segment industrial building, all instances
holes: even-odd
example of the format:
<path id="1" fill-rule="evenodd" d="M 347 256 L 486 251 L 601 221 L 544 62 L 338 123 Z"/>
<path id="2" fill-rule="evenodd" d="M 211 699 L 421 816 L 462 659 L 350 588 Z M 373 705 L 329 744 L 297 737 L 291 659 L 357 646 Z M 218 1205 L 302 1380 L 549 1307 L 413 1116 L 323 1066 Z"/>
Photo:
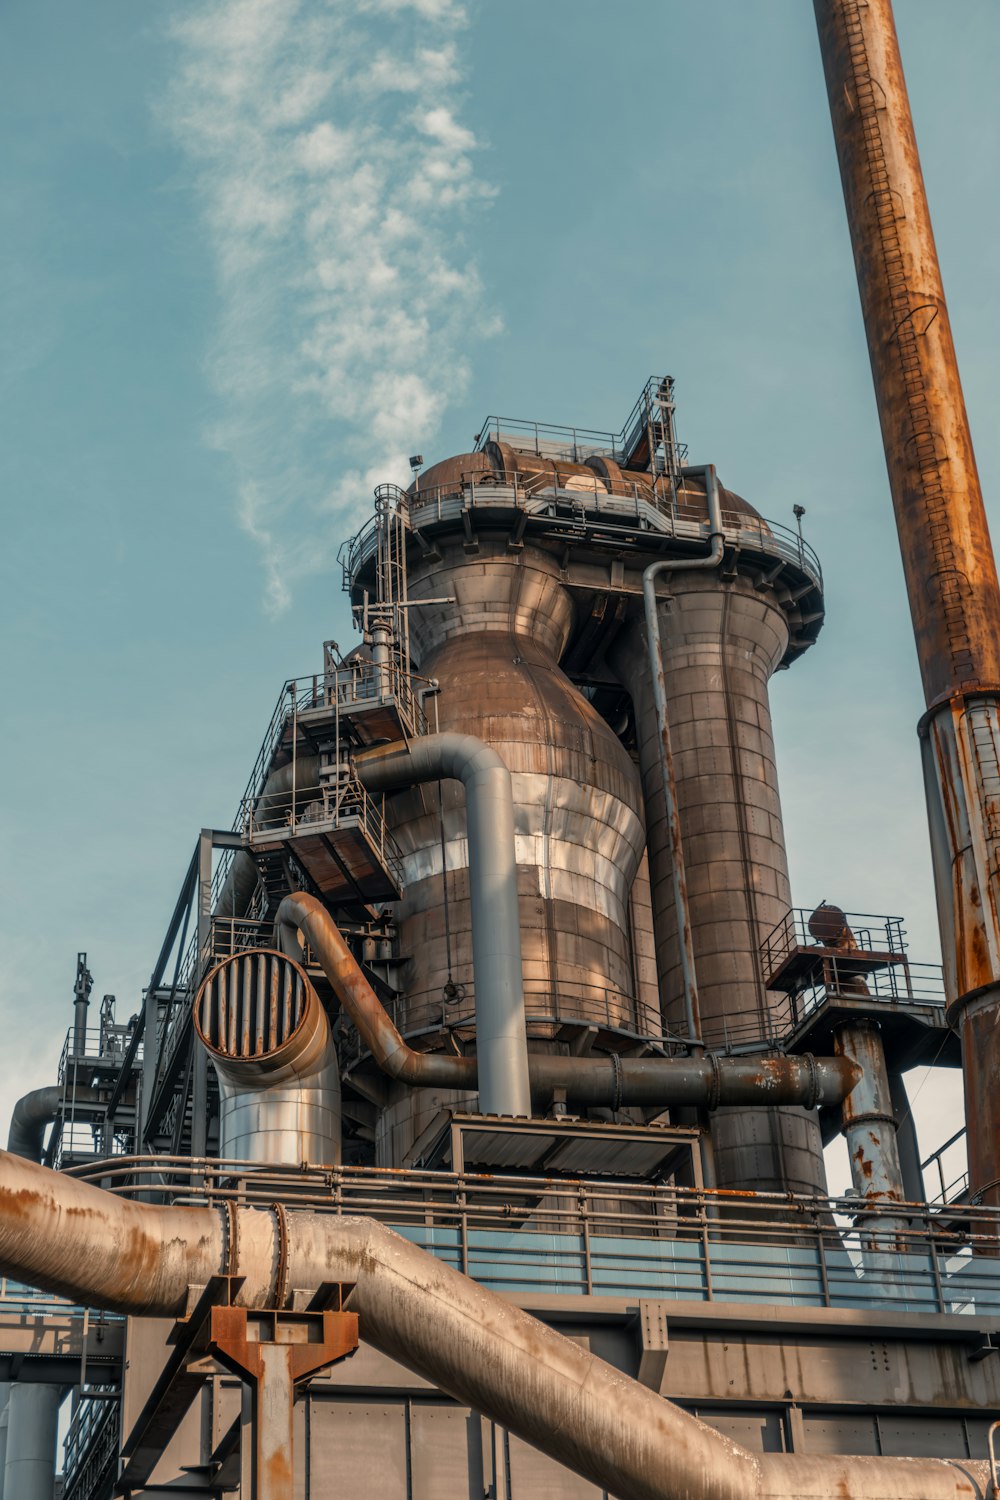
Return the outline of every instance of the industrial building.
<path id="1" fill-rule="evenodd" d="M 926 703 L 920 723 L 945 968 L 910 954 L 901 917 L 851 913 L 851 891 L 800 909 L 789 883 L 768 682 L 812 648 L 825 619 L 821 563 L 801 533 L 765 516 L 679 441 L 673 378 L 653 377 L 615 432 L 489 416 L 472 451 L 414 466 L 411 486 L 379 485 L 371 517 L 340 551 L 358 641 L 317 648 L 316 671 L 284 683 L 231 826 L 200 830 L 141 1004 L 128 1023 L 95 997 L 89 954 L 77 955 L 72 1022 L 54 1083 L 17 1103 L 0 1175 L 0 1494 L 8 1500 L 237 1495 L 246 1500 L 484 1500 L 601 1496 L 614 1500 L 950 1499 L 997 1496 L 1000 1411 L 1000 598 L 888 0 L 815 0 L 820 37 Z M 902 1077 L 917 1064 L 963 1069 L 970 1173 L 954 1185 L 921 1158 Z M 829 1196 L 823 1148 L 842 1137 L 854 1192 Z M 58 1410 L 70 1392 L 69 1433 L 57 1458 Z"/>

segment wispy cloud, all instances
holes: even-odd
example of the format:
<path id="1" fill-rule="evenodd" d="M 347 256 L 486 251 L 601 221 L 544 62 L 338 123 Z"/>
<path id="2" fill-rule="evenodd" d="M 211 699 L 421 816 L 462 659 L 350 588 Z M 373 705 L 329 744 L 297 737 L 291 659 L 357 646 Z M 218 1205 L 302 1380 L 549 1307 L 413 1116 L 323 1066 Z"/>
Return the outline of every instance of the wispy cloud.
<path id="1" fill-rule="evenodd" d="M 287 608 L 296 579 L 329 565 L 332 550 L 347 528 L 366 513 L 374 481 L 407 479 L 406 455 L 432 438 L 446 408 L 468 378 L 463 356 L 473 340 L 495 330 L 473 262 L 462 246 L 471 209 L 493 196 L 476 167 L 477 141 L 461 120 L 463 67 L 460 44 L 467 13 L 453 0 L 207 0 L 170 27 L 178 61 L 163 113 L 191 168 L 217 268 L 221 311 L 210 341 L 209 365 L 221 412 L 207 437 L 234 465 L 239 523 L 260 547 L 266 570 L 265 602 L 272 613 Z"/>

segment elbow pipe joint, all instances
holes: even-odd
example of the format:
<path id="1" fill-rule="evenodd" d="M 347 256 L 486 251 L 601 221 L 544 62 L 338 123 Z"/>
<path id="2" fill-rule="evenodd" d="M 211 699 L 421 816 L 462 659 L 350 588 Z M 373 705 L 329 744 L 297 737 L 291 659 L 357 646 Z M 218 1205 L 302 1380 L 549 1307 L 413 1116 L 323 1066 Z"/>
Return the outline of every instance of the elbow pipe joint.
<path id="1" fill-rule="evenodd" d="M 7 1150 L 14 1155 L 29 1161 L 40 1162 L 43 1154 L 45 1129 L 57 1118 L 64 1100 L 64 1090 L 58 1084 L 35 1089 L 21 1097 L 14 1105 L 9 1126 Z M 89 1087 L 78 1087 L 72 1091 L 73 1100 L 79 1104 L 92 1105 L 99 1103 L 97 1093 Z"/>
<path id="2" fill-rule="evenodd" d="M 574 1103 L 597 1106 L 692 1105 L 710 1108 L 726 1105 L 799 1105 L 807 1108 L 841 1102 L 858 1082 L 862 1071 L 852 1059 L 772 1056 L 750 1059 L 709 1056 L 686 1059 L 594 1057 L 580 1058 L 532 1054 L 528 1059 L 529 1086 L 539 1105 L 546 1106 L 555 1090 L 563 1090 Z M 480 1062 L 475 1058 L 419 1053 L 409 1047 L 379 1002 L 329 913 L 316 898 L 302 892 L 286 897 L 277 911 L 278 940 L 284 951 L 297 951 L 301 933 L 381 1071 L 407 1085 L 469 1091 L 476 1089 Z"/>
<path id="3" fill-rule="evenodd" d="M 524 1004 L 512 783 L 509 771 L 496 750 L 474 736 L 452 732 L 418 737 L 403 745 L 394 744 L 369 751 L 355 758 L 355 771 L 366 790 L 379 795 L 439 779 L 459 779 L 465 790 L 469 854 L 469 870 L 480 1106 L 484 1113 L 531 1116 L 531 1097 Z"/>

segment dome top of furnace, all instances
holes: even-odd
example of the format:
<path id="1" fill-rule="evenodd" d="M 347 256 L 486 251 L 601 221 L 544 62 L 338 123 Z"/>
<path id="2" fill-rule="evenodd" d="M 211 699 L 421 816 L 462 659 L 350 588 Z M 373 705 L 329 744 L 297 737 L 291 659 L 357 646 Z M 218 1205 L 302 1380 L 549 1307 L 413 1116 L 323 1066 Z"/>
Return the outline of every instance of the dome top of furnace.
<path id="1" fill-rule="evenodd" d="M 480 475 L 492 474 L 499 482 L 510 476 L 532 481 L 538 487 L 635 495 L 654 504 L 659 497 L 654 494 L 654 477 L 650 472 L 624 469 L 602 455 L 593 456 L 583 463 L 541 456 L 533 451 L 515 449 L 506 443 L 490 441 L 484 450 L 454 455 L 431 465 L 411 485 L 408 493 L 459 489 L 463 482 L 473 481 Z M 707 518 L 706 480 L 699 474 L 689 474 L 677 486 L 677 504 L 682 513 L 686 510 L 691 519 Z M 719 484 L 722 510 L 734 516 L 749 516 L 759 520 L 760 512 L 741 496 Z"/>

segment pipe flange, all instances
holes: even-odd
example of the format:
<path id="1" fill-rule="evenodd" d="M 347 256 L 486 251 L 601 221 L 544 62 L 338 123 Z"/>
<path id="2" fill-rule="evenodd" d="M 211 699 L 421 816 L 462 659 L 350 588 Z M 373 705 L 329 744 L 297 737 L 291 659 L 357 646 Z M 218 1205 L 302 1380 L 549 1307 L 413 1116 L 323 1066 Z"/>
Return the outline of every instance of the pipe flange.
<path id="1" fill-rule="evenodd" d="M 623 1094 L 623 1073 L 621 1056 L 615 1052 L 610 1053 L 613 1073 L 613 1091 L 612 1112 L 617 1113 L 621 1107 Z"/>
<path id="2" fill-rule="evenodd" d="M 281 1309 L 285 1305 L 289 1272 L 288 1236 L 286 1210 L 281 1203 L 275 1202 L 270 1206 L 275 1218 L 278 1241 L 278 1250 L 273 1302 L 274 1308 Z"/>
<path id="3" fill-rule="evenodd" d="M 850 1115 L 844 1122 L 846 1126 L 852 1127 L 864 1124 L 878 1124 L 889 1127 L 895 1132 L 898 1128 L 897 1122 L 894 1115 L 876 1111 L 868 1111 Z"/>
<path id="4" fill-rule="evenodd" d="M 708 1095 L 706 1103 L 707 1111 L 712 1112 L 718 1108 L 721 1099 L 722 1083 L 722 1073 L 719 1059 L 715 1053 L 707 1052 L 704 1056 L 711 1069 Z"/>
<path id="5" fill-rule="evenodd" d="M 818 1105 L 820 1096 L 820 1087 L 818 1066 L 814 1055 L 808 1052 L 802 1056 L 808 1068 L 809 1078 L 809 1091 L 804 1106 L 808 1109 L 813 1109 Z"/>
<path id="6" fill-rule="evenodd" d="M 225 1232 L 225 1275 L 232 1277 L 237 1275 L 239 1256 L 239 1213 L 236 1203 L 227 1199 L 224 1205 L 226 1213 Z"/>

